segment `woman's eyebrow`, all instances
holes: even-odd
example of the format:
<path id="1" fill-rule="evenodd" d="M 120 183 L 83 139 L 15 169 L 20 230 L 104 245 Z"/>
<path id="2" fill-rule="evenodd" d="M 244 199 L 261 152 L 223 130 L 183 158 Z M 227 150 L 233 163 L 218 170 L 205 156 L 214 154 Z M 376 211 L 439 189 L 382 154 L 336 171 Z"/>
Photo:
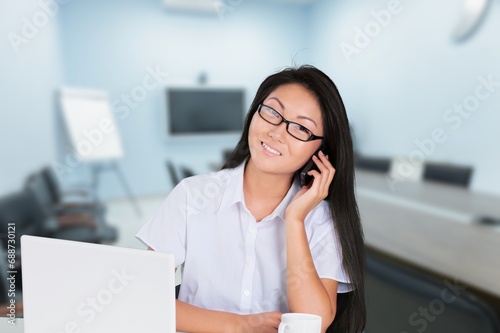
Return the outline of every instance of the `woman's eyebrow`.
<path id="1" fill-rule="evenodd" d="M 273 99 L 277 101 L 283 110 L 285 109 L 285 108 L 282 102 L 276 97 L 271 97 L 268 99 Z"/>
<path id="2" fill-rule="evenodd" d="M 315 125 L 316 128 L 318 128 L 318 127 L 315 121 L 312 119 L 306 116 L 299 116 L 296 118 L 307 120 L 311 122 Z M 276 97 L 270 97 L 269 100 L 271 100 L 272 99 L 277 101 L 283 110 L 285 110 L 285 107 L 281 101 Z"/>
<path id="3" fill-rule="evenodd" d="M 299 116 L 296 118 L 307 120 L 311 122 L 315 125 L 316 128 L 318 128 L 318 127 L 314 120 L 308 117 L 304 116 Z"/>

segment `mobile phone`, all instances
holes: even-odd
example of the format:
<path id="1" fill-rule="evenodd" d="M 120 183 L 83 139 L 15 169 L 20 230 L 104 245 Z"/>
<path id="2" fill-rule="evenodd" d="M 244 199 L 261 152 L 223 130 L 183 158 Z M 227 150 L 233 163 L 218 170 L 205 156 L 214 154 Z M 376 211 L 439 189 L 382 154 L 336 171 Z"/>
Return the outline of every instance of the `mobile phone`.
<path id="1" fill-rule="evenodd" d="M 319 170 L 312 158 L 307 162 L 303 168 L 300 173 L 300 180 L 301 186 L 305 186 L 305 185 L 309 184 L 313 177 L 306 173 L 313 169 L 319 171 Z M 323 143 L 320 148 L 313 154 L 317 156 L 318 152 L 322 151 L 326 148 L 325 147 Z"/>

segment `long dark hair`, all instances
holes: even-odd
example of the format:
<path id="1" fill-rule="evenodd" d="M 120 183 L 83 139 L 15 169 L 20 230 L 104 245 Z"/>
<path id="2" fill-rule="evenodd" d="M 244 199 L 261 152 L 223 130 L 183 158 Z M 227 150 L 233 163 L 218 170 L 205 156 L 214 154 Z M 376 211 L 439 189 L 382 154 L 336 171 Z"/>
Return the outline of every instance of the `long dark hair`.
<path id="1" fill-rule="evenodd" d="M 348 119 L 340 94 L 334 83 L 328 76 L 318 69 L 308 64 L 297 68 L 287 68 L 266 78 L 259 87 L 246 117 L 242 135 L 237 145 L 227 161 L 222 168 L 233 168 L 244 162 L 250 155 L 248 140 L 249 129 L 252 118 L 258 107 L 270 93 L 280 86 L 286 84 L 297 83 L 309 90 L 316 98 L 320 106 L 324 125 L 324 143 L 326 147 L 324 151 L 328 156 L 336 170 L 334 178 L 330 186 L 327 200 L 335 222 L 336 231 L 341 245 L 343 263 L 352 284 L 355 289 L 347 294 L 338 294 L 337 301 L 337 312 L 334 322 L 326 332 L 358 333 L 364 330 L 366 319 L 366 312 L 364 294 L 364 249 L 363 234 L 354 191 L 354 159 L 353 148 Z"/>

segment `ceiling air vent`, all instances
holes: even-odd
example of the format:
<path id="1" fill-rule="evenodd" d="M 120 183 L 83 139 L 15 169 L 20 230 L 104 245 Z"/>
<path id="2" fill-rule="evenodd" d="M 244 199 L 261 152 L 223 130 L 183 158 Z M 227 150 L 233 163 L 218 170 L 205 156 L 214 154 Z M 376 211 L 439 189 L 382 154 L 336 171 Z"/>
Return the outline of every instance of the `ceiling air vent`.
<path id="1" fill-rule="evenodd" d="M 189 12 L 206 13 L 216 13 L 216 5 L 221 0 L 163 0 L 163 4 L 168 10 L 177 11 Z"/>

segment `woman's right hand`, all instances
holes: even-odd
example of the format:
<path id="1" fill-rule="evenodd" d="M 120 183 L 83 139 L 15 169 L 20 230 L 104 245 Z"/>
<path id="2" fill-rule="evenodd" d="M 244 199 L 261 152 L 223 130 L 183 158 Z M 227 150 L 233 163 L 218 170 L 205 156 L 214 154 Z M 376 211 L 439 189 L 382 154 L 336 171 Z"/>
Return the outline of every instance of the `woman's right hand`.
<path id="1" fill-rule="evenodd" d="M 254 314 L 248 315 L 240 315 L 235 325 L 231 331 L 231 333 L 275 333 L 278 331 L 278 327 L 281 321 L 281 312 L 265 312 L 263 313 Z"/>

